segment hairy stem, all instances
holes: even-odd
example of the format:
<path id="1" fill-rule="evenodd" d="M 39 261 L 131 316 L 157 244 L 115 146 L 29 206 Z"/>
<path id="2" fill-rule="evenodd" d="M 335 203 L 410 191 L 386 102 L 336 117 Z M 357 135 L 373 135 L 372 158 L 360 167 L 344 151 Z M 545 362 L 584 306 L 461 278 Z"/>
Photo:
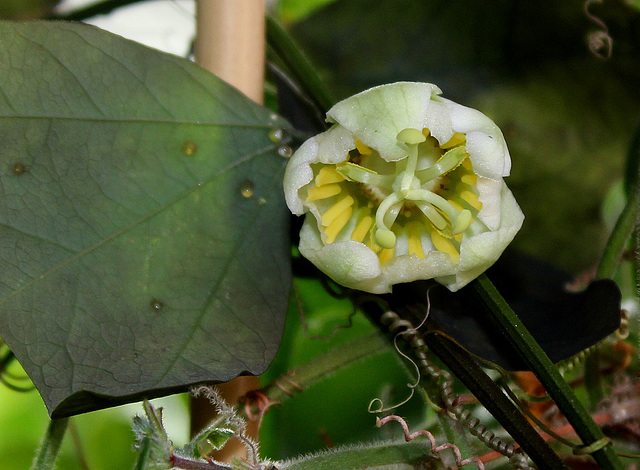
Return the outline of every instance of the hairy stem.
<path id="1" fill-rule="evenodd" d="M 296 392 L 308 387 L 348 365 L 386 350 L 388 346 L 384 338 L 377 333 L 373 333 L 360 339 L 350 342 L 342 347 L 336 348 L 304 365 L 297 369 L 286 377 L 277 379 L 263 389 L 263 393 L 268 397 L 270 401 L 282 402 L 291 397 Z"/>
<path id="2" fill-rule="evenodd" d="M 211 462 L 204 462 L 192 460 L 178 456 L 174 454 L 171 458 L 170 462 L 173 467 L 171 468 L 178 468 L 186 470 L 230 470 L 232 467 L 229 466 Z"/>
<path id="3" fill-rule="evenodd" d="M 60 450 L 61 445 L 68 426 L 69 417 L 68 418 L 54 419 L 50 420 L 49 425 L 44 436 L 37 454 L 32 464 L 31 470 L 44 470 L 53 469 Z"/>

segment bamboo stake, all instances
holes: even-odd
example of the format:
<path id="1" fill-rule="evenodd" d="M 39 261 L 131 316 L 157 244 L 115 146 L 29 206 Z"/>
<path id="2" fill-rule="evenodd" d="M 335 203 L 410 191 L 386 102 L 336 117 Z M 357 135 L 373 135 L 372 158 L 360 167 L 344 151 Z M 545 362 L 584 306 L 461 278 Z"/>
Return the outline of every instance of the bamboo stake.
<path id="1" fill-rule="evenodd" d="M 257 103 L 263 103 L 263 93 L 265 50 L 265 0 L 197 0 L 197 35 L 195 43 L 195 53 L 197 62 L 202 66 L 235 87 Z M 236 404 L 238 399 L 250 390 L 260 388 L 258 377 L 240 377 L 229 382 L 218 386 L 223 397 L 229 404 Z M 205 398 L 193 399 L 191 405 L 191 430 L 194 435 L 214 418 L 214 411 Z M 225 447 L 222 452 L 216 455 L 216 460 L 229 461 L 234 457 L 245 458 L 245 448 L 233 439 Z M 258 431 L 256 423 L 248 423 L 247 434 L 257 441 Z"/>
<path id="2" fill-rule="evenodd" d="M 263 98 L 264 64 L 265 58 L 265 0 L 197 0 L 197 36 L 195 44 L 196 59 L 199 64 L 216 75 L 237 88 L 254 101 L 262 104 Z"/>

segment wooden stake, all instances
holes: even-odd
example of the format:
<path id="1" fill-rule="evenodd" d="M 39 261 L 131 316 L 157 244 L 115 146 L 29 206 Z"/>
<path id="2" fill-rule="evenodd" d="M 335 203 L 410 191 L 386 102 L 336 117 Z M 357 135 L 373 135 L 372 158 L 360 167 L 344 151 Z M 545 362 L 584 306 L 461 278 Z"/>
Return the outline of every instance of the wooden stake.
<path id="1" fill-rule="evenodd" d="M 196 61 L 202 66 L 237 88 L 254 101 L 262 104 L 263 98 L 264 66 L 265 56 L 265 0 L 197 0 L 197 36 L 195 44 Z"/>
<path id="2" fill-rule="evenodd" d="M 261 104 L 263 100 L 265 49 L 265 0 L 197 0 L 197 35 L 195 43 L 196 60 L 202 66 L 238 89 L 254 101 Z M 250 390 L 260 388 L 258 377 L 240 377 L 229 382 L 218 386 L 223 397 L 229 404 L 236 404 L 238 399 Z M 214 418 L 214 411 L 206 399 L 198 398 L 191 401 L 191 430 L 194 435 Z M 245 448 L 238 442 L 232 439 L 215 458 L 222 461 L 230 461 L 232 457 L 245 458 Z M 248 422 L 247 434 L 256 441 L 258 436 L 257 424 Z"/>

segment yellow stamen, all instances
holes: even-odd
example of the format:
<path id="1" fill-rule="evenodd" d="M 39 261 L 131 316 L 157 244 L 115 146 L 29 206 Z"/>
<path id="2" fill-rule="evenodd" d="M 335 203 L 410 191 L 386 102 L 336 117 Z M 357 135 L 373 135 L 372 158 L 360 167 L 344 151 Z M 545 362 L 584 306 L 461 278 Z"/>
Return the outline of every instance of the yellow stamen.
<path id="1" fill-rule="evenodd" d="M 466 138 L 465 134 L 456 132 L 451 138 L 449 141 L 439 146 L 443 149 L 447 149 L 452 148 L 465 143 L 466 142 Z"/>
<path id="2" fill-rule="evenodd" d="M 367 215 L 360 220 L 357 224 L 351 236 L 351 240 L 360 242 L 364 242 L 363 241 L 370 228 L 373 223 L 373 217 Z"/>
<path id="3" fill-rule="evenodd" d="M 477 182 L 477 176 L 474 174 L 466 174 L 461 177 L 461 182 L 462 182 L 471 186 L 475 186 Z"/>
<path id="4" fill-rule="evenodd" d="M 361 155 L 369 155 L 372 153 L 372 149 L 363 143 L 358 139 L 356 139 L 356 148 Z"/>
<path id="5" fill-rule="evenodd" d="M 423 127 L 422 132 L 425 137 L 428 137 L 430 133 L 430 130 L 428 128 L 424 128 Z"/>
<path id="6" fill-rule="evenodd" d="M 451 257 L 454 264 L 458 264 L 460 256 L 454 245 L 447 239 L 441 235 L 434 231 L 431 234 L 431 240 L 434 246 L 437 250 L 447 254 Z"/>
<path id="7" fill-rule="evenodd" d="M 322 215 L 321 222 L 326 228 L 328 226 L 339 216 L 348 208 L 353 205 L 355 201 L 352 197 L 347 195 L 335 204 Z"/>
<path id="8" fill-rule="evenodd" d="M 459 211 L 461 211 L 465 209 L 459 203 L 454 200 L 450 199 L 446 200 L 456 209 Z"/>
<path id="9" fill-rule="evenodd" d="M 478 201 L 479 196 L 475 193 L 469 190 L 464 190 L 459 194 L 460 198 L 466 202 L 475 209 L 479 211 L 482 207 L 482 203 Z"/>
<path id="10" fill-rule="evenodd" d="M 462 161 L 461 166 L 470 171 L 473 171 L 473 167 L 471 162 L 469 158 L 467 158 Z"/>
<path id="11" fill-rule="evenodd" d="M 317 175 L 315 179 L 316 186 L 321 186 L 333 183 L 338 183 L 344 181 L 345 177 L 340 173 L 332 166 L 326 166 L 321 168 Z"/>
<path id="12" fill-rule="evenodd" d="M 420 259 L 424 258 L 425 256 L 420 235 L 421 235 L 420 226 L 421 225 L 413 223 L 408 225 L 407 229 L 408 233 L 408 249 L 409 255 L 415 254 Z"/>
<path id="13" fill-rule="evenodd" d="M 395 253 L 395 247 L 393 248 L 384 249 L 379 253 L 379 257 L 381 264 L 382 265 L 383 265 L 393 258 Z"/>
<path id="14" fill-rule="evenodd" d="M 309 189 L 307 195 L 306 202 L 311 202 L 316 200 L 325 199 L 341 193 L 341 188 L 339 184 L 327 184 L 329 185 L 317 186 L 313 187 Z"/>
<path id="15" fill-rule="evenodd" d="M 454 237 L 453 237 L 457 242 L 461 242 L 462 240 L 463 234 L 459 233 L 461 234 L 454 235 Z"/>
<path id="16" fill-rule="evenodd" d="M 334 218 L 324 231 L 327 237 L 327 243 L 329 244 L 334 242 L 336 237 L 344 227 L 348 221 L 353 211 L 352 207 L 348 206 L 343 212 L 341 212 L 338 216 Z"/>

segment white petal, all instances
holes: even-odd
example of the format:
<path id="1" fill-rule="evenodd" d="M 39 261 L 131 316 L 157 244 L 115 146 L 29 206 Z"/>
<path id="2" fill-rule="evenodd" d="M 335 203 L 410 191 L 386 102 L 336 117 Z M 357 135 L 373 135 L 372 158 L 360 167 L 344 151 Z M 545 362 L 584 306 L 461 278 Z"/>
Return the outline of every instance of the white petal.
<path id="1" fill-rule="evenodd" d="M 497 179 L 509 175 L 511 166 L 511 160 L 503 134 L 496 124 L 484 114 L 476 110 L 461 105 L 443 98 L 442 101 L 447 104 L 450 111 L 452 128 L 456 132 L 466 133 L 467 142 L 466 147 L 475 171 L 479 175 L 488 178 Z"/>
<path id="2" fill-rule="evenodd" d="M 476 187 L 479 193 L 478 201 L 482 203 L 482 207 L 478 214 L 478 219 L 487 226 L 488 230 L 496 230 L 500 227 L 502 208 L 502 188 L 505 184 L 502 179 L 495 180 L 482 177 L 478 177 Z"/>
<path id="3" fill-rule="evenodd" d="M 494 263 L 513 239 L 524 221 L 524 216 L 510 190 L 503 184 L 501 207 L 501 225 L 498 230 L 485 232 L 465 239 L 461 242 L 460 262 L 455 277 L 437 278 L 435 279 L 452 291 L 456 291 L 463 287 L 477 277 Z"/>
<path id="4" fill-rule="evenodd" d="M 318 163 L 339 163 L 347 159 L 349 151 L 355 148 L 355 139 L 349 131 L 339 126 L 335 126 L 330 129 L 307 140 L 302 145 L 291 157 L 285 172 L 283 184 L 286 202 L 291 212 L 300 216 L 305 210 L 298 191 L 313 180 L 313 174 L 311 164 Z"/>
<path id="5" fill-rule="evenodd" d="M 397 144 L 397 134 L 404 129 L 408 128 L 423 129 L 432 95 L 441 93 L 440 89 L 434 85 L 425 83 L 403 82 L 375 87 L 341 101 L 327 112 L 330 121 L 338 123 L 353 133 L 365 144 L 377 150 L 383 159 L 390 161 L 396 161 L 406 156 L 406 151 Z"/>
<path id="6" fill-rule="evenodd" d="M 302 255 L 337 283 L 346 287 L 378 294 L 391 292 L 391 286 L 386 282 L 382 275 L 380 262 L 378 256 L 364 244 L 354 241 L 348 241 L 338 242 L 327 245 L 323 244 L 317 227 L 317 223 L 312 215 L 308 214 L 305 219 L 300 235 L 299 249 Z"/>
<path id="7" fill-rule="evenodd" d="M 420 259 L 415 255 L 404 255 L 393 258 L 386 263 L 383 267 L 383 273 L 388 283 L 391 285 L 419 280 L 430 279 L 442 276 L 446 276 L 455 274 L 457 270 L 450 257 L 444 253 L 434 250 L 425 254 L 424 258 Z"/>
<path id="8" fill-rule="evenodd" d="M 455 133 L 452 126 L 450 110 L 450 106 L 443 98 L 442 101 L 432 101 L 429 105 L 425 121 L 423 126 L 429 129 L 431 135 L 437 139 L 440 144 L 444 144 L 448 142 Z"/>

